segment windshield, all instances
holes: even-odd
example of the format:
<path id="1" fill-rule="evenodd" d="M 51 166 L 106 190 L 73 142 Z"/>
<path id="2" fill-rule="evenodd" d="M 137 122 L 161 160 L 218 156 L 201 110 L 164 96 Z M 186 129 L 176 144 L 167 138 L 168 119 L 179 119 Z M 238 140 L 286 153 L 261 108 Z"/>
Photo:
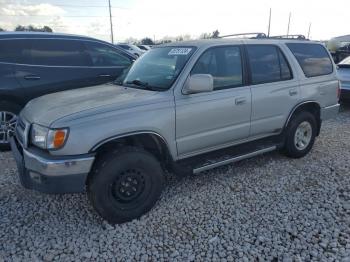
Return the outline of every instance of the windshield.
<path id="1" fill-rule="evenodd" d="M 125 86 L 138 87 L 146 89 L 155 89 L 161 91 L 169 89 L 172 85 L 193 53 L 195 49 L 194 47 L 161 47 L 152 49 L 143 55 L 133 64 L 129 70 L 117 83 L 121 84 Z"/>

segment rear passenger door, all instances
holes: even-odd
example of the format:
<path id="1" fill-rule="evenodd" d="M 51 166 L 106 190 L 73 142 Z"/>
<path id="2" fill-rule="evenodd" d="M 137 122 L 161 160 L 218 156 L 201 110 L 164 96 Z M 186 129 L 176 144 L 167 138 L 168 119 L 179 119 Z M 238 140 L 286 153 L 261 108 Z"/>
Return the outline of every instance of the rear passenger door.
<path id="1" fill-rule="evenodd" d="M 176 98 L 176 137 L 178 152 L 180 156 L 193 155 L 219 148 L 231 145 L 249 136 L 251 107 L 251 97 L 250 88 L 246 86 L 244 70 L 244 65 L 242 56 L 243 52 L 241 46 L 220 46 L 210 48 L 201 55 L 192 70 L 190 75 L 199 74 L 209 74 L 213 76 L 214 84 L 214 90 L 210 92 L 186 95 L 182 94 Z"/>
<path id="2" fill-rule="evenodd" d="M 122 74 L 124 70 L 131 66 L 133 59 L 122 52 L 116 48 L 108 45 L 97 42 L 91 41 L 86 41 L 84 42 L 87 52 L 91 58 L 92 64 L 92 70 L 91 81 L 93 81 L 93 84 L 99 84 L 108 82 L 114 80 Z"/>
<path id="3" fill-rule="evenodd" d="M 293 75 L 292 69 L 280 47 L 276 45 L 246 45 L 248 63 L 250 68 L 250 77 L 252 97 L 252 107 L 251 126 L 250 137 L 263 136 L 280 132 L 283 127 L 288 116 L 292 109 L 300 101 L 300 93 L 298 80 Z"/>
<path id="4" fill-rule="evenodd" d="M 92 84 L 90 77 L 91 73 L 91 66 L 92 62 L 82 42 L 77 40 L 55 39 L 26 39 L 21 41 L 22 46 L 21 53 L 18 59 L 15 69 L 16 78 L 24 89 L 27 96 L 27 100 L 46 94 L 65 90 L 87 86 Z"/>

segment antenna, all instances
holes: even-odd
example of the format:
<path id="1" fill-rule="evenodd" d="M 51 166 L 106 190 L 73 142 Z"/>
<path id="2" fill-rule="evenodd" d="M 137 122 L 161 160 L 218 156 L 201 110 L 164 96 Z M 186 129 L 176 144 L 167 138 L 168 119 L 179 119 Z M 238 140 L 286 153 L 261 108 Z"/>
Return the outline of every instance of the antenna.
<path id="1" fill-rule="evenodd" d="M 268 31 L 267 37 L 271 36 L 270 35 L 271 21 L 272 9 L 270 8 L 269 16 Z"/>
<path id="2" fill-rule="evenodd" d="M 291 11 L 289 14 L 288 26 L 287 31 L 287 38 L 289 34 L 290 25 L 291 17 Z"/>

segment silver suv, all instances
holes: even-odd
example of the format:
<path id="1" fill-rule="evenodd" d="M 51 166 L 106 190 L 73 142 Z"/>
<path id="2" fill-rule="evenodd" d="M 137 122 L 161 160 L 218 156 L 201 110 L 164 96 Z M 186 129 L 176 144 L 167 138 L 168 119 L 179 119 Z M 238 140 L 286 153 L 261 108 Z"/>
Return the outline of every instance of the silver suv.
<path id="1" fill-rule="evenodd" d="M 30 101 L 20 114 L 16 129 L 16 137 L 11 140 L 12 149 L 18 165 L 20 179 L 24 187 L 48 193 L 67 193 L 87 191 L 92 204 L 98 213 L 111 223 L 120 223 L 137 218 L 152 208 L 161 194 L 164 183 L 165 170 L 181 175 L 200 172 L 277 149 L 293 158 L 303 157 L 309 152 L 319 134 L 322 121 L 335 116 L 339 108 L 338 102 L 339 88 L 335 67 L 326 49 L 319 43 L 298 40 L 268 39 L 214 39 L 175 43 L 154 48 L 142 56 L 115 83 L 46 95 Z"/>

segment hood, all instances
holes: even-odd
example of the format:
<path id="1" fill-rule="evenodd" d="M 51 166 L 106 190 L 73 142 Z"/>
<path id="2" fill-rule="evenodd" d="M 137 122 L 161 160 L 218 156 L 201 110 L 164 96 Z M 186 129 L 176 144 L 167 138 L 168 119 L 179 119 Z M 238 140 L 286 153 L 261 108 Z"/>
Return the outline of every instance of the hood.
<path id="1" fill-rule="evenodd" d="M 50 94 L 31 100 L 21 112 L 21 116 L 31 123 L 37 123 L 48 127 L 55 121 L 66 116 L 78 114 L 87 111 L 101 109 L 115 105 L 119 108 L 134 105 L 141 102 L 145 103 L 149 103 L 152 98 L 157 92 L 132 88 L 128 88 L 111 84 L 105 84 L 89 87 L 66 91 Z"/>

